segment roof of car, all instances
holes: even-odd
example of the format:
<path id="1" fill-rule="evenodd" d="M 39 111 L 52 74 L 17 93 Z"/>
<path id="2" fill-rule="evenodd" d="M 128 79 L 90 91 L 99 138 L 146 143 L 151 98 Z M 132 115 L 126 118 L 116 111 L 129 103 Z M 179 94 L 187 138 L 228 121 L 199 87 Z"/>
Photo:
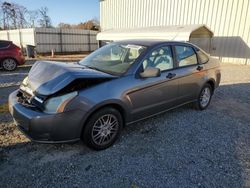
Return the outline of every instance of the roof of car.
<path id="1" fill-rule="evenodd" d="M 0 42 L 3 42 L 12 43 L 12 41 L 4 40 L 0 40 Z"/>
<path id="2" fill-rule="evenodd" d="M 125 44 L 131 44 L 145 46 L 152 46 L 161 44 L 165 44 L 165 43 L 169 44 L 174 43 L 174 44 L 178 43 L 185 44 L 190 44 L 186 42 L 184 42 L 178 41 L 180 42 L 175 41 L 171 41 L 165 40 L 167 41 L 159 40 L 155 40 L 151 39 L 153 40 L 127 40 L 117 41 L 114 43 Z"/>

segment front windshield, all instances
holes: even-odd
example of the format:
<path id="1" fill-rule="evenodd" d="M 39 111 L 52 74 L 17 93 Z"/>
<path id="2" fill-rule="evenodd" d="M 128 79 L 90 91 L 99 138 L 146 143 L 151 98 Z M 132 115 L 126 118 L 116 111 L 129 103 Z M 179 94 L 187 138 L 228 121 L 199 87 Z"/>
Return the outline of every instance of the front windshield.
<path id="1" fill-rule="evenodd" d="M 124 44 L 111 43 L 111 44 L 106 45 L 92 53 L 88 56 L 79 62 L 79 64 L 87 67 L 111 74 L 120 74 L 118 75 L 125 73 L 138 57 L 146 48 L 147 47 L 137 45 L 129 44 L 124 45 Z"/>

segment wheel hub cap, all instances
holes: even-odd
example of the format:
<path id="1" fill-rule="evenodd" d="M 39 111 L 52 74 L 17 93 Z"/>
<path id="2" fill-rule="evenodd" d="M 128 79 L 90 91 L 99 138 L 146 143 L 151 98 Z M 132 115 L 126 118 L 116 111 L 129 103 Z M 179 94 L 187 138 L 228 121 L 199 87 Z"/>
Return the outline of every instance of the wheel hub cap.
<path id="1" fill-rule="evenodd" d="M 3 67 L 7 70 L 11 70 L 15 69 L 16 65 L 16 62 L 12 59 L 7 59 L 3 61 Z"/>
<path id="2" fill-rule="evenodd" d="M 104 145 L 110 142 L 116 135 L 118 131 L 118 119 L 112 114 L 108 114 L 100 117 L 95 123 L 92 130 L 92 137 L 94 142 L 99 145 Z"/>
<path id="3" fill-rule="evenodd" d="M 204 88 L 204 90 L 202 92 L 200 99 L 200 103 L 202 107 L 206 107 L 207 106 L 209 102 L 211 97 L 211 93 L 209 88 Z"/>

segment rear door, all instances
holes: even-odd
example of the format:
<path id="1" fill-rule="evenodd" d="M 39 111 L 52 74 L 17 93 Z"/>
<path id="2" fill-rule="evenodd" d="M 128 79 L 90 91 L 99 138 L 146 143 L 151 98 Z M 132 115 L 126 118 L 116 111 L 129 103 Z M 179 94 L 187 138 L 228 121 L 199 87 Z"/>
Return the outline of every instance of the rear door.
<path id="1" fill-rule="evenodd" d="M 183 44 L 174 45 L 174 50 L 176 57 L 177 67 L 179 71 L 180 80 L 179 81 L 179 95 L 182 103 L 188 102 L 196 99 L 204 82 L 205 73 L 203 65 L 199 64 L 198 61 L 197 55 L 195 50 L 192 46 Z"/>
<path id="2" fill-rule="evenodd" d="M 6 51 L 7 51 L 10 44 L 10 42 L 8 41 L 0 41 L 0 58 L 2 58 L 6 56 Z"/>
<path id="3" fill-rule="evenodd" d="M 175 67 L 172 50 L 171 46 L 161 46 L 151 51 L 146 57 L 143 61 L 141 67 L 144 71 L 148 67 L 155 67 L 161 70 L 161 77 L 145 78 L 139 78 L 134 81 L 139 85 L 133 89 L 133 91 L 128 94 L 128 96 L 132 105 L 132 111 L 131 113 L 134 120 L 140 119 L 162 111 L 175 106 L 178 101 L 178 84 L 177 73 Z"/>

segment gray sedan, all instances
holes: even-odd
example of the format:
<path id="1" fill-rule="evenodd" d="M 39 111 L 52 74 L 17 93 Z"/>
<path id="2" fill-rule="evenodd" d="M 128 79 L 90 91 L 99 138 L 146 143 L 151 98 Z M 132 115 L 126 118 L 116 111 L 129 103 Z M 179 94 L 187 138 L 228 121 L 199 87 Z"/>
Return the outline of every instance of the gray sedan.
<path id="1" fill-rule="evenodd" d="M 72 142 L 81 139 L 90 147 L 99 150 L 111 146 L 119 136 L 123 127 L 127 124 L 133 123 L 188 103 L 193 103 L 197 109 L 203 110 L 208 107 L 215 89 L 219 86 L 221 74 L 218 60 L 212 58 L 202 50 L 192 44 L 181 42 L 166 42 L 149 40 L 147 41 L 124 41 L 111 43 L 97 50 L 78 63 L 70 64 L 57 62 L 39 61 L 34 64 L 28 75 L 21 84 L 20 89 L 9 95 L 9 109 L 19 129 L 32 140 L 44 143 L 51 143 Z"/>

